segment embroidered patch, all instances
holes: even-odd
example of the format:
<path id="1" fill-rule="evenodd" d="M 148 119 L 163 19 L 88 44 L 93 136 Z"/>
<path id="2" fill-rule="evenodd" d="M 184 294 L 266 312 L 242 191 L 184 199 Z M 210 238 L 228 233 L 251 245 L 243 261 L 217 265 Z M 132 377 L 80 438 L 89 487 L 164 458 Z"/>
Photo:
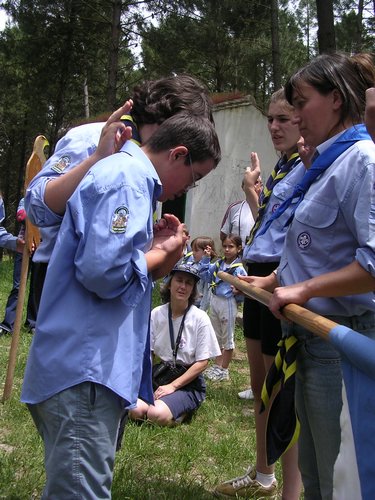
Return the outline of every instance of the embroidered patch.
<path id="1" fill-rule="evenodd" d="M 116 208 L 112 216 L 111 222 L 111 226 L 110 230 L 111 232 L 116 234 L 125 233 L 128 221 L 129 215 L 129 211 L 125 206 L 121 206 L 117 208 Z"/>
<path id="2" fill-rule="evenodd" d="M 70 165 L 71 161 L 71 160 L 70 156 L 63 156 L 59 158 L 59 159 L 51 168 L 51 169 L 60 174 L 63 173 L 66 168 Z"/>
<path id="3" fill-rule="evenodd" d="M 309 234 L 305 232 L 303 232 L 298 235 L 297 240 L 298 247 L 302 249 L 305 249 L 309 247 L 311 243 L 311 238 Z"/>
<path id="4" fill-rule="evenodd" d="M 279 208 L 280 204 L 281 203 L 278 203 L 274 204 L 271 210 L 272 214 L 273 213 Z"/>

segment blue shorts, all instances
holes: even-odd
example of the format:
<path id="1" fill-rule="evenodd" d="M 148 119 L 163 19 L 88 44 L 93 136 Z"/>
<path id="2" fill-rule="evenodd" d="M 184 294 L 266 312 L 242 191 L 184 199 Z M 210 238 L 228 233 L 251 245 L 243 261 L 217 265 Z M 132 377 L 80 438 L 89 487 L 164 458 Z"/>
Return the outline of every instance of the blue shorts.
<path id="1" fill-rule="evenodd" d="M 166 404 L 170 410 L 173 416 L 174 420 L 178 419 L 182 415 L 186 413 L 188 414 L 193 412 L 201 405 L 205 398 L 206 392 L 205 388 L 200 391 L 186 389 L 188 390 L 182 389 L 178 390 L 173 393 L 163 397 L 159 399 Z"/>

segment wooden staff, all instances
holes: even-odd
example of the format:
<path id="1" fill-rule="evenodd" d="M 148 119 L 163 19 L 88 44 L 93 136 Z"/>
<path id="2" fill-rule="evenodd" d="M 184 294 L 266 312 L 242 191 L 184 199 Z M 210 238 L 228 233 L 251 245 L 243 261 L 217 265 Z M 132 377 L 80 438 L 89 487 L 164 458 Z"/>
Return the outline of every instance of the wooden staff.
<path id="1" fill-rule="evenodd" d="M 288 304 L 282 308 L 282 313 L 286 318 L 303 327 L 328 341 L 328 334 L 333 328 L 337 326 L 337 323 L 304 308 L 296 304 Z M 218 277 L 224 281 L 228 282 L 247 296 L 256 300 L 267 306 L 268 306 L 272 295 L 270 292 L 254 286 L 244 281 L 225 272 L 221 271 L 218 273 Z"/>
<path id="2" fill-rule="evenodd" d="M 12 340 L 9 355 L 8 365 L 2 400 L 4 402 L 9 399 L 12 389 L 19 341 L 27 281 L 30 255 L 36 249 L 40 242 L 39 230 L 26 218 L 25 237 L 25 244 L 23 250 L 21 272 L 16 311 L 16 315 L 13 329 Z M 47 140 L 43 135 L 38 135 L 34 142 L 33 151 L 26 165 L 25 183 L 24 185 L 25 191 L 32 179 L 41 169 L 46 160 L 44 153 L 44 148 L 49 144 Z"/>

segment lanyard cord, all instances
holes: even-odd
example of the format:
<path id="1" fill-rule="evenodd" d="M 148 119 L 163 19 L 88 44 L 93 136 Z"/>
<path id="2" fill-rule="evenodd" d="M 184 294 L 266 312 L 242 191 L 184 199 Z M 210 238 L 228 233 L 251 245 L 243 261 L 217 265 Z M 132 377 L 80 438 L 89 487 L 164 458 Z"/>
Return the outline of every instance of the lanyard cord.
<path id="1" fill-rule="evenodd" d="M 190 305 L 187 307 L 185 311 L 181 322 L 176 340 L 176 343 L 174 340 L 174 331 L 172 317 L 171 305 L 169 302 L 168 311 L 169 330 L 171 346 L 173 355 L 173 366 L 176 366 L 177 350 L 178 352 L 179 345 L 181 338 L 185 320 L 186 315 L 190 307 Z"/>

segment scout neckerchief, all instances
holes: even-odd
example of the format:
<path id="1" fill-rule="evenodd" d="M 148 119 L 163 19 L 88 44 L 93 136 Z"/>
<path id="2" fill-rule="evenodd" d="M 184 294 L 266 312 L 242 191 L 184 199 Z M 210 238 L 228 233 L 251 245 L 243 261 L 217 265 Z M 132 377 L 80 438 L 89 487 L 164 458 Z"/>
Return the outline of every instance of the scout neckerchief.
<path id="1" fill-rule="evenodd" d="M 278 344 L 279 349 L 264 382 L 261 395 L 262 402 L 261 404 L 260 413 L 270 406 L 267 420 L 266 437 L 267 463 L 271 465 L 297 441 L 300 429 L 300 425 L 294 404 L 295 386 L 296 361 L 299 343 L 295 336 L 291 336 L 286 338 L 282 338 Z"/>
<path id="2" fill-rule="evenodd" d="M 273 190 L 276 185 L 289 173 L 295 164 L 299 160 L 299 156 L 298 152 L 294 152 L 287 160 L 285 154 L 277 163 L 266 183 L 260 196 L 258 212 L 257 218 L 251 231 L 246 242 L 249 246 L 253 240 L 258 229 L 261 224 L 265 211 Z"/>
<path id="3" fill-rule="evenodd" d="M 225 258 L 221 258 L 216 261 L 214 270 L 213 275 L 213 279 L 209 286 L 213 294 L 216 294 L 216 288 L 218 284 L 222 282 L 222 280 L 216 276 L 219 270 L 221 265 L 225 262 Z M 238 258 L 236 258 L 225 271 L 229 274 L 234 274 L 236 268 L 242 266 L 242 262 L 241 261 L 240 263 Z"/>
<path id="4" fill-rule="evenodd" d="M 172 350 L 173 358 L 173 365 L 175 368 L 176 364 L 177 353 L 179 346 L 184 326 L 185 318 L 188 311 L 190 307 L 190 305 L 187 307 L 182 318 L 182 319 L 177 336 L 176 340 L 174 340 L 174 332 L 172 316 L 171 305 L 169 302 L 168 309 L 168 315 L 169 327 L 170 341 Z"/>
<path id="5" fill-rule="evenodd" d="M 141 144 L 141 139 L 139 133 L 138 128 L 132 116 L 130 115 L 122 115 L 120 119 L 126 126 L 131 127 L 132 131 L 132 136 L 131 141 L 138 145 L 139 147 Z"/>
<path id="6" fill-rule="evenodd" d="M 182 258 L 180 263 L 183 264 L 187 264 L 189 259 L 193 254 L 193 251 L 189 251 L 191 252 L 187 252 Z"/>
<path id="7" fill-rule="evenodd" d="M 261 235 L 265 233 L 273 221 L 282 215 L 294 199 L 297 200 L 295 204 L 291 215 L 285 225 L 289 225 L 293 218 L 296 209 L 303 199 L 306 192 L 316 179 L 343 153 L 354 144 L 358 141 L 363 140 L 371 140 L 366 128 L 363 124 L 358 124 L 348 129 L 342 134 L 320 155 L 314 160 L 311 166 L 306 172 L 299 184 L 296 185 L 291 196 L 284 201 L 272 215 L 263 228 L 259 235 Z"/>

